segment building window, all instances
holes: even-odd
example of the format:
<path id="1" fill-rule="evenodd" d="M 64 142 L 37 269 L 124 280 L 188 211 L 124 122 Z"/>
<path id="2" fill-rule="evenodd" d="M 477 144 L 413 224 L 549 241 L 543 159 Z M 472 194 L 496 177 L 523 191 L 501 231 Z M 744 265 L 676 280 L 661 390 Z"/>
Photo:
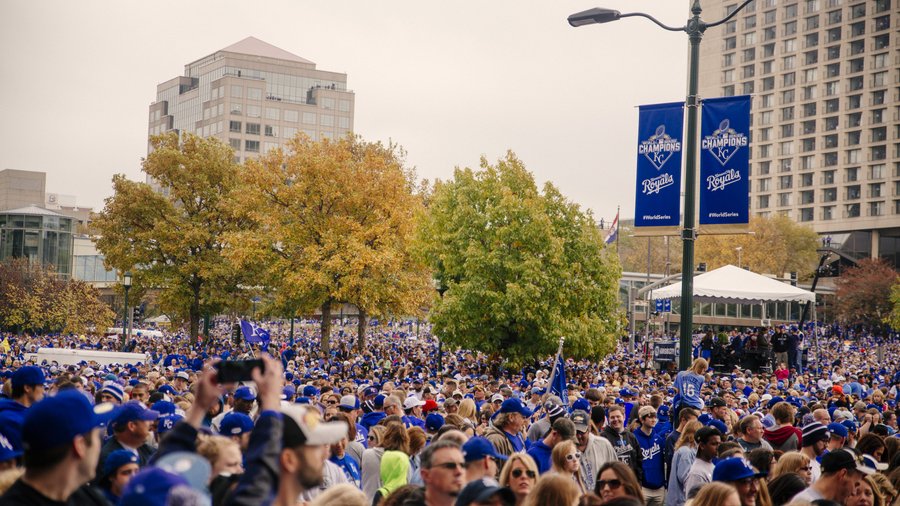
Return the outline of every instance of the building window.
<path id="1" fill-rule="evenodd" d="M 835 170 L 827 170 L 822 173 L 822 184 L 826 185 L 835 184 Z"/>
<path id="2" fill-rule="evenodd" d="M 816 131 L 816 120 L 809 120 L 805 121 L 801 124 L 802 126 L 802 135 L 814 134 Z"/>
<path id="3" fill-rule="evenodd" d="M 823 207 L 822 208 L 822 220 L 825 221 L 829 221 L 834 219 L 834 206 L 825 206 Z"/>
<path id="4" fill-rule="evenodd" d="M 814 208 L 802 208 L 799 210 L 800 214 L 799 217 L 801 222 L 806 222 L 813 221 L 814 217 Z"/>
<path id="5" fill-rule="evenodd" d="M 258 153 L 260 145 L 259 141 L 253 140 L 246 140 L 245 143 L 245 151 L 249 152 Z"/>
<path id="6" fill-rule="evenodd" d="M 865 34 L 865 21 L 861 22 L 850 24 L 851 37 L 856 37 L 861 36 Z"/>
<path id="7" fill-rule="evenodd" d="M 831 11 L 827 13 L 827 21 L 829 25 L 834 24 L 839 24 L 842 20 L 842 10 L 838 9 L 838 10 Z"/>
<path id="8" fill-rule="evenodd" d="M 316 124 L 316 114 L 311 112 L 304 112 L 303 115 L 303 123 L 306 124 Z"/>
<path id="9" fill-rule="evenodd" d="M 815 50 L 804 53 L 804 65 L 812 65 L 818 63 L 818 51 Z M 811 70 L 815 72 L 818 69 L 808 69 L 808 71 Z"/>
<path id="10" fill-rule="evenodd" d="M 886 16 L 882 16 L 875 19 L 875 26 L 874 30 L 877 31 L 885 30 L 890 28 L 890 15 Z"/>
<path id="11" fill-rule="evenodd" d="M 807 155 L 800 158 L 800 170 L 811 170 L 815 168 L 815 155 Z M 811 139 L 806 139 L 812 141 L 813 148 L 815 143 L 815 138 Z"/>
<path id="12" fill-rule="evenodd" d="M 779 159 L 779 172 L 790 172 L 792 169 L 792 163 L 793 159 L 789 158 Z"/>
<path id="13" fill-rule="evenodd" d="M 238 103 L 231 103 L 230 110 L 230 114 L 235 115 L 241 115 L 242 113 L 242 104 Z"/>
<path id="14" fill-rule="evenodd" d="M 758 179 L 758 192 L 766 192 L 770 191 L 771 182 L 771 178 L 766 178 L 762 179 Z"/>
<path id="15" fill-rule="evenodd" d="M 239 139 L 233 138 L 229 138 L 229 144 L 232 149 L 236 151 L 239 151 L 241 147 L 241 140 Z"/>
<path id="16" fill-rule="evenodd" d="M 817 15 L 815 16 L 807 17 L 805 21 L 805 28 L 807 31 L 817 29 L 819 26 L 819 16 Z"/>
<path id="17" fill-rule="evenodd" d="M 850 11 L 850 19 L 856 19 L 865 16 L 866 12 L 866 7 L 865 3 L 861 3 L 856 5 L 851 6 Z"/>
<path id="18" fill-rule="evenodd" d="M 757 208 L 760 209 L 766 209 L 769 207 L 770 203 L 770 196 L 768 195 L 759 195 L 757 198 Z"/>
<path id="19" fill-rule="evenodd" d="M 251 100 L 262 100 L 262 89 L 253 87 L 247 87 L 247 98 Z"/>
<path id="20" fill-rule="evenodd" d="M 231 88 L 231 97 L 234 98 L 242 98 L 243 88 L 242 86 L 238 85 L 232 85 Z"/>
<path id="21" fill-rule="evenodd" d="M 276 122 L 279 118 L 279 109 L 275 108 L 271 108 L 267 107 L 268 108 L 265 108 L 266 119 L 272 120 L 276 120 Z"/>
<path id="22" fill-rule="evenodd" d="M 869 185 L 869 198 L 879 198 L 883 196 L 884 183 L 873 183 Z"/>
<path id="23" fill-rule="evenodd" d="M 248 134 L 255 135 L 259 135 L 260 133 L 260 124 L 256 123 L 247 123 L 246 126 L 246 133 Z"/>
<path id="24" fill-rule="evenodd" d="M 808 187 L 813 185 L 814 175 L 813 173 L 805 173 L 800 175 L 800 187 Z"/>
<path id="25" fill-rule="evenodd" d="M 261 107 L 257 105 L 248 105 L 247 108 L 247 116 L 250 117 L 257 118 L 261 117 Z"/>
<path id="26" fill-rule="evenodd" d="M 264 130 L 264 135 L 267 137 L 278 137 L 278 126 L 272 125 L 265 125 Z"/>
<path id="27" fill-rule="evenodd" d="M 284 121 L 293 123 L 297 123 L 299 120 L 299 112 L 294 110 L 284 110 Z"/>
<path id="28" fill-rule="evenodd" d="M 847 133 L 847 145 L 852 146 L 859 145 L 861 138 L 861 131 L 852 131 Z M 834 146 L 836 148 L 836 141 Z"/>
<path id="29" fill-rule="evenodd" d="M 884 201 L 879 201 L 877 202 L 869 202 L 869 216 L 882 216 L 884 213 Z"/>
<path id="30" fill-rule="evenodd" d="M 783 190 L 792 188 L 792 176 L 788 175 L 784 176 L 779 176 L 779 189 Z"/>
<path id="31" fill-rule="evenodd" d="M 861 189 L 860 185 L 853 185 L 845 187 L 845 200 L 856 200 L 860 199 L 861 195 Z"/>
<path id="32" fill-rule="evenodd" d="M 744 50 L 743 49 L 742 58 L 742 62 L 750 62 L 755 60 L 755 48 L 749 48 Z"/>
<path id="33" fill-rule="evenodd" d="M 859 167 L 852 167 L 850 168 L 846 168 L 845 171 L 846 175 L 845 176 L 845 182 L 855 182 L 859 180 Z"/>
<path id="34" fill-rule="evenodd" d="M 858 202 L 853 204 L 845 204 L 845 214 L 847 218 L 854 218 L 860 216 L 860 206 Z"/>
<path id="35" fill-rule="evenodd" d="M 731 36 L 733 37 L 728 37 L 724 39 L 724 50 L 732 50 L 736 48 L 736 37 Z"/>
<path id="36" fill-rule="evenodd" d="M 734 53 L 729 53 L 724 55 L 723 56 L 723 67 L 729 67 L 733 65 L 734 63 Z"/>
<path id="37" fill-rule="evenodd" d="M 763 16 L 763 20 L 764 24 L 771 24 L 775 22 L 776 20 L 776 11 L 774 10 L 769 10 L 771 11 L 766 11 Z"/>
<path id="38" fill-rule="evenodd" d="M 239 121 L 229 121 L 229 131 L 232 132 L 236 133 L 240 133 L 242 129 L 242 123 Z"/>
<path id="39" fill-rule="evenodd" d="M 826 188 L 822 190 L 822 202 L 833 202 L 837 200 L 837 188 Z"/>
<path id="40" fill-rule="evenodd" d="M 784 23 L 784 27 L 783 34 L 785 36 L 789 36 L 797 33 L 797 23 L 795 20 L 790 22 Z"/>
<path id="41" fill-rule="evenodd" d="M 792 193 L 778 193 L 778 207 L 787 207 L 792 205 Z"/>

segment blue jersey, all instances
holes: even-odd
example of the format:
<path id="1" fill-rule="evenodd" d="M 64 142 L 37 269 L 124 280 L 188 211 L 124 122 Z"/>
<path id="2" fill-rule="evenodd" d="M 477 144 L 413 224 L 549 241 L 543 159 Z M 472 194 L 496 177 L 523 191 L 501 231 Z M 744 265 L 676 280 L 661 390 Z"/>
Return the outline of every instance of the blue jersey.
<path id="1" fill-rule="evenodd" d="M 678 373 L 673 386 L 678 392 L 676 396 L 676 400 L 675 405 L 687 406 L 699 409 L 703 409 L 703 403 L 700 396 L 700 393 L 705 382 L 705 377 L 689 371 L 682 371 Z"/>
<path id="2" fill-rule="evenodd" d="M 665 479 L 663 459 L 663 450 L 665 443 L 664 439 L 658 434 L 652 431 L 649 436 L 644 434 L 642 430 L 639 428 L 633 432 L 641 448 L 643 476 L 642 477 L 642 486 L 651 489 L 658 489 L 665 486 Z"/>

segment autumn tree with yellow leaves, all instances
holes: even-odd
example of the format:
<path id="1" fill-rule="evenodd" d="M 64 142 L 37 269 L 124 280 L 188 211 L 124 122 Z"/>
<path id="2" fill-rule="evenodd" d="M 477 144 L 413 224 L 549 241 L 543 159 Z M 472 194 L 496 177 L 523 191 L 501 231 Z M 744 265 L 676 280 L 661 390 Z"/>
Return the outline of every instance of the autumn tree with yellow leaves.
<path id="1" fill-rule="evenodd" d="M 26 259 L 13 259 L 0 263 L 0 327 L 10 330 L 37 332 L 85 333 L 90 331 L 101 333 L 113 322 L 114 313 L 101 299 L 97 290 L 83 281 L 60 278 L 54 270 L 36 263 L 31 263 Z"/>
<path id="2" fill-rule="evenodd" d="M 152 289 L 158 291 L 158 301 L 165 314 L 188 321 L 190 336 L 197 339 L 200 319 L 223 311 L 253 279 L 253 271 L 235 269 L 223 256 L 224 236 L 247 225 L 234 211 L 232 202 L 239 197 L 238 165 L 234 163 L 232 149 L 215 138 L 204 139 L 194 135 L 171 132 L 151 138 L 151 151 L 142 164 L 143 171 L 160 185 L 161 191 L 156 191 L 147 183 L 131 181 L 121 174 L 113 177 L 114 195 L 106 199 L 104 208 L 92 223 L 99 235 L 95 245 L 105 257 L 106 266 L 121 272 L 132 271 L 137 290 Z"/>
<path id="3" fill-rule="evenodd" d="M 241 171 L 242 189 L 235 203 L 239 213 L 253 224 L 225 235 L 230 248 L 224 252 L 236 268 L 259 271 L 259 282 L 270 288 L 273 312 L 290 315 L 321 309 L 321 342 L 323 350 L 328 351 L 332 308 L 343 302 L 355 304 L 360 312 L 357 347 L 364 350 L 367 317 L 395 314 L 412 315 L 421 310 L 431 291 L 431 277 L 425 266 L 410 254 L 410 240 L 414 232 L 415 218 L 422 210 L 422 196 L 416 192 L 415 172 L 404 165 L 403 152 L 397 146 L 365 141 L 355 136 L 315 141 L 301 134 L 288 142 L 285 149 L 273 150 L 256 160 L 247 160 Z"/>

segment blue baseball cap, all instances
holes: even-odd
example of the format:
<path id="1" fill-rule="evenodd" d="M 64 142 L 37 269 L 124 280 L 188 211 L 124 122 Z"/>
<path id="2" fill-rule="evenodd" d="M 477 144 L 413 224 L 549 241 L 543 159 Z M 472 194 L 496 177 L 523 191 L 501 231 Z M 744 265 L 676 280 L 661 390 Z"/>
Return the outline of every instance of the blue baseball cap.
<path id="1" fill-rule="evenodd" d="M 285 400 L 291 400 L 296 394 L 296 388 L 292 385 L 287 385 L 282 388 L 282 398 Z"/>
<path id="2" fill-rule="evenodd" d="M 177 392 L 175 390 L 171 385 L 165 384 L 167 385 L 162 385 L 157 391 L 161 393 L 173 395 L 176 395 Z"/>
<path id="3" fill-rule="evenodd" d="M 157 427 L 157 434 L 162 435 L 166 433 L 173 428 L 177 423 L 183 419 L 183 416 L 175 414 L 170 414 L 161 416 L 158 420 Z"/>
<path id="4" fill-rule="evenodd" d="M 246 401 L 252 401 L 256 399 L 256 395 L 248 386 L 243 386 L 236 389 L 234 393 L 234 398 Z"/>
<path id="5" fill-rule="evenodd" d="M 849 434 L 847 427 L 841 423 L 833 422 L 827 425 L 827 429 L 831 434 L 843 438 L 847 438 Z"/>
<path id="6" fill-rule="evenodd" d="M 437 431 L 443 426 L 445 421 L 443 416 L 436 413 L 432 413 L 426 416 L 425 422 L 425 426 L 427 430 L 433 431 Z"/>
<path id="7" fill-rule="evenodd" d="M 492 443 L 487 438 L 475 436 L 469 439 L 462 446 L 462 451 L 467 463 L 483 459 L 486 457 L 491 457 L 502 460 L 507 460 L 506 456 L 496 452 Z"/>
<path id="8" fill-rule="evenodd" d="M 101 477 L 105 477 L 117 471 L 122 466 L 130 463 L 139 464 L 139 460 L 137 454 L 129 450 L 122 449 L 111 452 L 103 463 L 103 469 Z"/>
<path id="9" fill-rule="evenodd" d="M 534 413 L 524 405 L 519 399 L 515 398 L 510 398 L 503 401 L 499 410 L 499 413 L 519 413 L 525 417 L 529 417 Z"/>
<path id="10" fill-rule="evenodd" d="M 167 401 L 158 401 L 152 405 L 151 409 L 158 412 L 162 415 L 170 415 L 175 414 L 176 410 L 176 406 L 174 403 Z"/>
<path id="11" fill-rule="evenodd" d="M 154 506 L 166 504 L 171 491 L 177 488 L 186 490 L 190 489 L 189 482 L 180 476 L 155 466 L 145 468 L 139 472 L 130 480 L 122 494 L 119 504 L 121 506 Z"/>
<path id="12" fill-rule="evenodd" d="M 308 385 L 303 388 L 303 393 L 302 395 L 306 397 L 314 397 L 318 395 L 319 395 L 319 391 L 315 386 L 311 385 Z"/>
<path id="13" fill-rule="evenodd" d="M 709 427 L 715 428 L 721 432 L 723 436 L 728 433 L 728 430 L 726 424 L 720 420 L 716 419 L 712 419 L 708 424 Z"/>
<path id="14" fill-rule="evenodd" d="M 254 424 L 253 420 L 246 414 L 237 412 L 231 412 L 224 416 L 220 424 L 220 429 L 219 433 L 226 436 L 239 435 L 252 431 Z"/>
<path id="15" fill-rule="evenodd" d="M 92 406 L 85 395 L 81 391 L 72 390 L 59 393 L 55 396 L 47 397 L 31 406 L 25 413 L 22 434 L 23 448 L 38 450 L 49 449 L 71 442 L 76 436 L 88 433 L 93 429 L 104 425 L 119 413 L 119 408 L 110 403 L 104 403 Z"/>
<path id="16" fill-rule="evenodd" d="M 852 420 L 845 420 L 840 423 L 845 427 L 846 427 L 847 431 L 850 432 L 856 433 L 858 431 L 858 427 L 856 423 Z"/>
<path id="17" fill-rule="evenodd" d="M 721 460 L 715 465 L 712 477 L 713 481 L 733 482 L 747 478 L 766 476 L 766 473 L 757 472 L 752 466 L 750 462 L 744 458 L 740 457 L 733 457 Z"/>
<path id="18" fill-rule="evenodd" d="M 44 376 L 44 371 L 39 367 L 32 365 L 27 365 L 13 371 L 11 380 L 13 388 L 21 388 L 26 386 L 43 385 L 47 379 Z"/>
<path id="19" fill-rule="evenodd" d="M 117 425 L 135 421 L 155 421 L 159 418 L 160 414 L 159 412 L 146 408 L 137 401 L 129 401 L 121 406 L 118 414 L 113 420 L 113 425 Z"/>

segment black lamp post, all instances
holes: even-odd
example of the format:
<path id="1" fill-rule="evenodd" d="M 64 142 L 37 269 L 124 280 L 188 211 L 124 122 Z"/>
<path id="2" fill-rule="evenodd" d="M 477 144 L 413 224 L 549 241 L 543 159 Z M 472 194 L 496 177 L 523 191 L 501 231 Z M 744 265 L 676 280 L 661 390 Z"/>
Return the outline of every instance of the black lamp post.
<path id="1" fill-rule="evenodd" d="M 691 361 L 693 317 L 693 289 L 694 251 L 696 236 L 695 224 L 697 153 L 698 134 L 697 129 L 699 62 L 700 42 L 706 29 L 723 24 L 733 17 L 753 0 L 746 0 L 726 17 L 713 23 L 706 23 L 699 18 L 702 11 L 699 0 L 694 0 L 691 9 L 692 16 L 683 27 L 667 26 L 648 14 L 638 12 L 623 14 L 613 9 L 594 8 L 568 16 L 568 23 L 573 27 L 610 22 L 626 17 L 645 17 L 667 31 L 681 31 L 687 33 L 689 40 L 689 64 L 688 89 L 685 105 L 687 109 L 687 121 L 684 208 L 682 285 L 680 337 L 679 370 L 685 370 L 689 368 Z"/>
<path id="2" fill-rule="evenodd" d="M 128 318 L 129 314 L 128 299 L 128 294 L 132 284 L 132 275 L 130 271 L 126 271 L 123 276 L 122 285 L 124 289 L 124 305 L 123 326 L 123 330 L 121 342 L 122 348 L 126 345 L 128 337 L 129 323 Z"/>

